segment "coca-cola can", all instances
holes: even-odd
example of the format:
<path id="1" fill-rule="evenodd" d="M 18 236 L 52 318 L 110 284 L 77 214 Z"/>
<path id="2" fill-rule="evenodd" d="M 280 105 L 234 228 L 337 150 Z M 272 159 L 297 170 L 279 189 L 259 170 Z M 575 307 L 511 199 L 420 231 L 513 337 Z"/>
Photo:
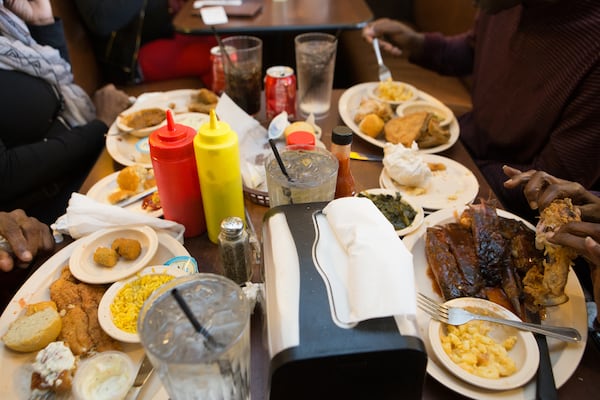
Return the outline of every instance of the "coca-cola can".
<path id="1" fill-rule="evenodd" d="M 220 46 L 216 46 L 210 49 L 210 58 L 212 66 L 212 81 L 211 90 L 220 96 L 224 90 L 226 85 L 224 67 L 224 61 L 221 50 Z M 236 60 L 235 48 L 229 46 L 225 48 L 229 55 L 232 60 Z"/>
<path id="2" fill-rule="evenodd" d="M 288 112 L 288 118 L 294 119 L 296 112 L 296 77 L 293 68 L 286 66 L 274 66 L 267 69 L 265 80 L 266 114 L 268 120 L 270 120 L 280 113 L 284 111 Z"/>

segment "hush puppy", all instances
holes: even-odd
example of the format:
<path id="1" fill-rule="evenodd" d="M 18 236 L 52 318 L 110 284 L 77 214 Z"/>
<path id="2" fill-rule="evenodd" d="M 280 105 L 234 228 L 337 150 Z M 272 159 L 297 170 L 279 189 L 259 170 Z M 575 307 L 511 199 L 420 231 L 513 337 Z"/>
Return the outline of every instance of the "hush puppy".
<path id="1" fill-rule="evenodd" d="M 110 248 L 104 247 L 98 247 L 95 251 L 93 256 L 94 262 L 100 265 L 107 267 L 114 267 L 117 263 L 119 258 L 119 254 L 114 250 Z"/>
<path id="2" fill-rule="evenodd" d="M 118 238 L 113 241 L 111 248 L 120 256 L 127 260 L 134 260 L 138 258 L 141 252 L 141 245 L 139 241 L 135 239 Z"/>

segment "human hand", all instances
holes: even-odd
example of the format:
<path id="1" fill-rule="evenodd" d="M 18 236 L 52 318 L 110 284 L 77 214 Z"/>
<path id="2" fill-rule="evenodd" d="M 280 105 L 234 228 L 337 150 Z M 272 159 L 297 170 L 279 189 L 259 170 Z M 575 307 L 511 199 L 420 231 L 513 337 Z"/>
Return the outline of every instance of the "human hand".
<path id="1" fill-rule="evenodd" d="M 572 248 L 580 255 L 587 259 L 593 265 L 600 267 L 600 224 L 589 222 L 570 222 L 563 225 L 555 232 L 548 232 L 546 236 L 550 243 Z"/>
<path id="2" fill-rule="evenodd" d="M 387 53 L 397 56 L 404 54 L 409 55 L 413 54 L 418 56 L 422 51 L 424 38 L 423 34 L 417 32 L 407 25 L 399 21 L 386 18 L 380 18 L 364 27 L 362 31 L 362 35 L 368 43 L 372 43 L 373 38 L 379 38 L 380 47 Z"/>
<path id="3" fill-rule="evenodd" d="M 47 25 L 54 22 L 53 12 L 51 7 L 50 0 L 5 0 L 4 3 L 5 7 L 10 10 L 27 24 L 34 25 Z"/>
<path id="4" fill-rule="evenodd" d="M 563 198 L 570 198 L 575 206 L 579 207 L 583 221 L 594 222 L 600 222 L 600 198 L 591 193 L 578 183 L 557 178 L 549 174 L 542 171 L 530 170 L 523 173 L 517 169 L 506 166 L 504 166 L 503 171 L 510 179 L 503 183 L 506 188 L 515 188 L 524 184 L 523 192 L 529 204 L 532 209 L 543 209 L 549 205 L 553 200 Z"/>
<path id="5" fill-rule="evenodd" d="M 118 89 L 113 84 L 109 84 L 95 91 L 93 99 L 96 109 L 96 118 L 102 121 L 108 126 L 110 126 L 121 112 L 130 106 L 130 98 L 126 93 Z"/>
<path id="6" fill-rule="evenodd" d="M 0 270 L 5 271 L 9 271 L 14 268 L 15 262 L 20 265 L 28 265 L 33 259 L 39 251 L 51 251 L 54 247 L 54 240 L 52 235 L 48 226 L 42 223 L 35 218 L 27 216 L 23 210 L 18 209 L 10 212 L 0 212 L 0 233 L 7 241 L 14 255 L 6 250 L 0 249 Z"/>

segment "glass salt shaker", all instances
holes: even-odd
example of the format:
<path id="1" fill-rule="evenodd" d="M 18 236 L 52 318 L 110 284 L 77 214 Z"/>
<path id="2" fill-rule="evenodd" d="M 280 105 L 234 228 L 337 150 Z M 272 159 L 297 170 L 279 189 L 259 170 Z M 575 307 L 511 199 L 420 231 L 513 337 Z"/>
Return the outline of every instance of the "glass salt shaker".
<path id="1" fill-rule="evenodd" d="M 230 279 L 241 285 L 249 281 L 251 273 L 250 269 L 251 263 L 251 251 L 248 234 L 244 228 L 244 223 L 242 219 L 234 216 L 225 218 L 221 223 L 220 227 L 221 229 L 218 238 L 219 251 L 225 275 Z"/>

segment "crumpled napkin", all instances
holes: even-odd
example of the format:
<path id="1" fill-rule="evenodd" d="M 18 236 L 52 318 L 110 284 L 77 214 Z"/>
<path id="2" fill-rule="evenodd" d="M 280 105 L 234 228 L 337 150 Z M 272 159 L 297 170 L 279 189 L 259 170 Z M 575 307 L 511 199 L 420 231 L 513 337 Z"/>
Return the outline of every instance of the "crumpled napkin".
<path id="1" fill-rule="evenodd" d="M 65 214 L 59 217 L 51 227 L 55 233 L 66 234 L 70 235 L 73 239 L 77 239 L 101 229 L 129 225 L 144 225 L 149 226 L 156 230 L 163 230 L 182 243 L 184 242 L 183 236 L 185 229 L 183 225 L 175 222 L 129 211 L 120 207 L 98 202 L 87 196 L 77 193 L 72 193 L 67 209 Z"/>
<path id="2" fill-rule="evenodd" d="M 234 102 L 230 97 L 223 93 L 220 98 L 215 111 L 220 119 L 230 125 L 231 129 L 237 133 L 239 141 L 240 155 L 240 165 L 243 182 L 249 188 L 256 189 L 265 186 L 266 180 L 264 165 L 264 161 L 271 151 L 270 146 L 268 143 L 267 130 L 254 118 L 249 115 Z"/>
<path id="3" fill-rule="evenodd" d="M 331 201 L 322 211 L 328 223 L 320 226 L 319 234 L 322 236 L 317 245 L 316 262 L 326 275 L 331 284 L 334 307 L 339 322 L 349 326 L 368 319 L 390 316 L 405 316 L 413 320 L 416 316 L 416 292 L 412 254 L 406 248 L 394 230 L 393 226 L 369 199 L 356 197 L 347 197 Z M 330 235 L 334 236 L 332 240 L 325 239 Z M 336 241 L 339 246 L 334 246 L 332 242 Z"/>

